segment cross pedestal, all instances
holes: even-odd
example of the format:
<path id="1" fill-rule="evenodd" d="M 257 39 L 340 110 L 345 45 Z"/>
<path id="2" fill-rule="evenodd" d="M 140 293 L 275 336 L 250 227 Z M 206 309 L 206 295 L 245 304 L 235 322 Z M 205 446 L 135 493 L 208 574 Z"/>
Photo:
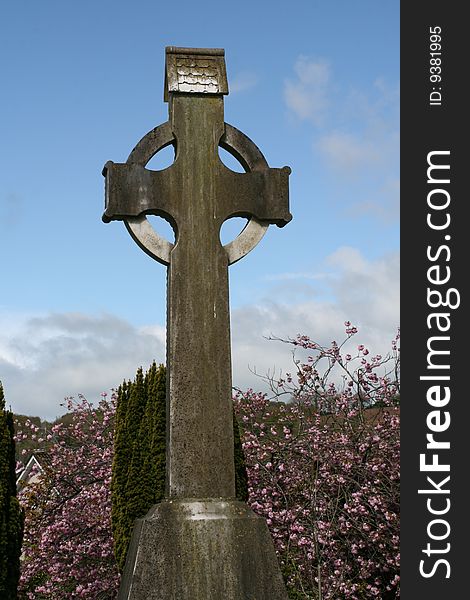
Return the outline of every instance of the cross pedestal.
<path id="1" fill-rule="evenodd" d="M 288 207 L 288 168 L 270 169 L 258 148 L 243 134 L 223 121 L 223 94 L 228 93 L 223 51 L 214 49 L 167 48 L 165 97 L 169 102 L 169 121 L 145 135 L 124 164 L 107 163 L 103 172 L 106 178 L 106 207 L 103 220 L 123 220 L 132 236 L 142 249 L 168 268 L 167 348 L 168 396 L 167 475 L 166 501 L 152 508 L 135 526 L 118 599 L 147 600 L 277 600 L 287 598 L 266 523 L 245 505 L 235 500 L 233 443 L 228 266 L 241 258 L 256 245 L 270 223 L 284 226 L 291 218 Z M 248 225 L 233 244 L 223 247 L 218 236 L 222 223 L 233 215 L 250 218 Z M 149 171 L 144 167 L 154 154 L 169 144 L 175 146 L 175 163 L 163 171 Z M 151 228 L 146 218 L 147 213 L 167 218 L 175 232 L 175 245 L 162 240 Z M 243 164 L 246 173 L 235 173 L 223 165 L 218 156 L 218 146 L 226 148 Z"/>

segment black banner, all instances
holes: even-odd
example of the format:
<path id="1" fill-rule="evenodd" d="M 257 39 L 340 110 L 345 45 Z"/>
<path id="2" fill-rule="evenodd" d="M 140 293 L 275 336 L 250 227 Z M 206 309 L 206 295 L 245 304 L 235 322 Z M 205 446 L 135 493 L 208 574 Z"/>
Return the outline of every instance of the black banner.
<path id="1" fill-rule="evenodd" d="M 468 577 L 467 538 L 469 534 L 468 511 L 470 496 L 467 485 L 470 436 L 468 385 L 466 380 L 470 365 L 467 355 L 467 292 L 470 228 L 469 208 L 470 199 L 464 183 L 470 171 L 466 164 L 469 153 L 464 144 L 469 131 L 466 104 L 468 41 L 462 3 L 437 1 L 401 3 L 401 245 L 402 267 L 401 294 L 402 350 L 402 443 L 401 566 L 402 598 L 409 600 L 418 598 L 435 599 L 465 597 Z"/>

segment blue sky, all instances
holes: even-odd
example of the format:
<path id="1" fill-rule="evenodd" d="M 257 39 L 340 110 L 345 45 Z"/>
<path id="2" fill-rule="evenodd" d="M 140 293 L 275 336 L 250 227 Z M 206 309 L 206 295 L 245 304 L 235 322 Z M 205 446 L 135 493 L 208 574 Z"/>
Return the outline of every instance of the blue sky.
<path id="1" fill-rule="evenodd" d="M 261 387 L 250 371 L 285 368 L 291 362 L 285 346 L 264 340 L 266 335 L 294 336 L 301 331 L 324 343 L 341 337 L 343 320 L 349 319 L 361 328 L 361 341 L 384 353 L 399 323 L 398 284 L 399 110 L 399 2 L 329 0 L 284 3 L 266 2 L 165 2 L 105 0 L 74 3 L 45 0 L 40 3 L 23 0 L 0 7 L 0 66 L 3 84 L 0 99 L 0 377 L 13 410 L 50 418 L 60 414 L 62 397 L 84 392 L 91 401 L 155 359 L 164 362 L 166 269 L 146 256 L 132 241 L 122 223 L 103 224 L 104 181 L 100 171 L 107 160 L 123 163 L 136 143 L 146 132 L 167 119 L 168 109 L 163 100 L 164 46 L 225 47 L 230 93 L 225 99 L 225 120 L 246 133 L 262 150 L 271 167 L 291 166 L 290 198 L 293 221 L 282 230 L 272 226 L 258 247 L 230 270 L 234 385 Z M 242 224 L 223 227 L 223 238 L 226 242 Z M 169 163 L 167 154 L 153 168 Z"/>

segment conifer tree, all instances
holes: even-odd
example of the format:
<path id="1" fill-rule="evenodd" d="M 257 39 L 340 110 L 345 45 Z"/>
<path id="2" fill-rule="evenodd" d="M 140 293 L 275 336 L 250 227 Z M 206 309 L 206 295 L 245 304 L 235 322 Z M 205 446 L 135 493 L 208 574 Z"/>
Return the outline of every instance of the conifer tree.
<path id="1" fill-rule="evenodd" d="M 165 488 L 166 416 L 166 371 L 164 366 L 153 363 L 144 377 L 141 367 L 137 372 L 135 380 L 123 383 L 118 390 L 115 429 L 115 445 L 112 476 L 112 525 L 116 558 L 119 569 L 123 570 L 128 547 L 135 519 L 144 516 L 151 506 L 163 499 Z"/>
<path id="2" fill-rule="evenodd" d="M 5 401 L 2 383 L 0 381 L 0 597 L 5 600 L 16 600 L 20 569 L 20 562 L 21 546 L 23 534 L 24 516 L 23 512 L 16 497 L 15 450 L 13 416 L 11 412 L 5 409 Z"/>
<path id="3" fill-rule="evenodd" d="M 115 426 L 115 444 L 112 477 L 112 526 L 116 559 L 121 573 L 124 567 L 127 552 L 135 519 L 144 516 L 152 506 L 162 500 L 165 492 L 166 440 L 166 370 L 164 366 L 153 363 L 144 377 L 141 367 L 137 372 L 134 382 L 124 382 L 118 390 L 118 396 Z M 245 502 L 248 497 L 247 477 L 238 425 L 234 414 L 233 422 L 236 483 L 236 497 Z"/>
<path id="4" fill-rule="evenodd" d="M 145 487 L 152 492 L 147 494 L 148 502 L 141 508 L 145 512 L 149 507 L 163 499 L 165 493 L 166 439 L 166 371 L 165 366 L 153 364 L 146 375 L 145 383 L 148 399 L 140 436 L 145 450 L 142 460 L 142 469 L 141 478 L 145 483 Z"/>
<path id="5" fill-rule="evenodd" d="M 234 410 L 233 415 L 234 445 L 235 480 L 236 498 L 241 501 L 247 502 L 249 497 L 248 490 L 248 479 L 245 462 L 239 426 Z"/>
<path id="6" fill-rule="evenodd" d="M 121 571 L 123 566 L 126 551 L 129 540 L 123 536 L 123 532 L 127 530 L 125 522 L 126 509 L 125 492 L 128 479 L 128 466 L 127 455 L 128 449 L 132 447 L 131 439 L 126 428 L 126 418 L 131 386 L 131 382 L 124 381 L 117 391 L 117 401 L 115 421 L 114 454 L 112 469 L 111 494 L 112 503 L 111 516 L 111 520 L 114 543 L 114 550 L 117 562 Z"/>

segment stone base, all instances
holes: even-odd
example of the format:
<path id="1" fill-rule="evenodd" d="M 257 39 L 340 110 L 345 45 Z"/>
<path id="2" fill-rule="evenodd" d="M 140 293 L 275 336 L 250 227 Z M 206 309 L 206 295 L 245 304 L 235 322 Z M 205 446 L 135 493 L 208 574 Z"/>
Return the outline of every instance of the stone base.
<path id="1" fill-rule="evenodd" d="M 287 600 L 287 595 L 265 519 L 258 516 L 245 504 L 236 500 L 210 499 L 198 500 L 187 499 L 183 500 L 168 500 L 154 506 L 145 517 L 136 521 L 117 600 Z"/>

